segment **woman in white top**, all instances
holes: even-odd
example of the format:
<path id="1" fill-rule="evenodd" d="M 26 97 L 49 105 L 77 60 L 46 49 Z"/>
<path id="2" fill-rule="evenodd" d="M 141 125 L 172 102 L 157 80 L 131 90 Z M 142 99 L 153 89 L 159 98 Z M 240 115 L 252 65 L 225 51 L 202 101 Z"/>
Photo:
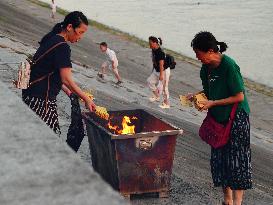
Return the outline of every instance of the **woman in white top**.
<path id="1" fill-rule="evenodd" d="M 148 84 L 149 87 L 153 94 L 149 99 L 152 102 L 159 102 L 160 100 L 160 96 L 163 95 L 163 103 L 158 106 L 163 109 L 168 109 L 170 108 L 169 93 L 169 89 L 168 87 L 170 79 L 171 71 L 170 73 L 170 68 L 165 62 L 166 55 L 163 51 L 160 46 L 162 45 L 162 40 L 161 38 L 157 38 L 153 36 L 149 36 L 149 44 L 152 51 L 153 72 L 151 74 L 147 80 Z"/>
<path id="2" fill-rule="evenodd" d="M 119 85 L 122 83 L 121 78 L 118 71 L 118 60 L 115 52 L 109 48 L 106 42 L 102 42 L 101 44 L 100 42 L 100 48 L 102 52 L 106 54 L 107 59 L 108 60 L 104 62 L 101 67 L 101 71 L 98 74 L 99 77 L 103 79 L 106 72 L 107 66 L 110 69 L 112 69 L 115 76 L 117 80 L 118 80 L 116 84 Z"/>

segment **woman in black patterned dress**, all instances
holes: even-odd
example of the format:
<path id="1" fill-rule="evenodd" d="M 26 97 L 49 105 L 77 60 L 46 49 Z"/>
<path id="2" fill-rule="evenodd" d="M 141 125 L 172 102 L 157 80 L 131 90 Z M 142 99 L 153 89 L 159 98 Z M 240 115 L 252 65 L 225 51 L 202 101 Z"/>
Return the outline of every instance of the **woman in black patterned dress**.
<path id="1" fill-rule="evenodd" d="M 243 79 L 240 72 L 240 68 L 233 59 L 226 55 L 222 54 L 228 46 L 223 42 L 218 42 L 214 36 L 209 32 L 200 32 L 193 38 L 191 45 L 196 55 L 197 59 L 203 63 L 200 74 L 204 91 L 209 100 L 202 102 L 204 106 L 202 110 L 209 110 L 212 116 L 218 122 L 224 124 L 228 122 L 231 110 L 235 103 L 239 103 L 238 106 L 235 119 L 232 126 L 229 142 L 224 146 L 217 149 L 211 148 L 211 170 L 213 182 L 216 187 L 223 187 L 224 199 L 223 204 L 230 205 L 241 205 L 244 191 L 252 188 L 252 172 L 251 161 L 250 138 L 250 130 L 249 115 L 250 111 L 247 99 L 245 93 Z M 190 99 L 193 96 L 189 95 Z"/>
<path id="2" fill-rule="evenodd" d="M 65 18 L 63 22 L 56 24 L 52 30 L 42 38 L 40 45 L 33 58 L 35 63 L 32 67 L 30 77 L 30 84 L 29 88 L 22 91 L 22 99 L 55 133 L 60 134 L 60 130 L 57 109 L 56 98 L 62 88 L 69 90 L 84 100 L 87 108 L 91 111 L 95 111 L 95 104 L 80 88 L 75 82 L 72 77 L 71 51 L 68 42 L 75 43 L 81 39 L 88 29 L 88 21 L 86 17 L 82 12 L 75 11 L 68 14 Z"/>

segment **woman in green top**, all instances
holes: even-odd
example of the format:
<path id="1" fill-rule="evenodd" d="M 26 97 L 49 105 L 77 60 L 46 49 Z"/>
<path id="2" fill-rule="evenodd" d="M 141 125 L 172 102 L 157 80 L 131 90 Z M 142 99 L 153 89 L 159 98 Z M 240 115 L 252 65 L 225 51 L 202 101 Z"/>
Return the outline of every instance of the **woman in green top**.
<path id="1" fill-rule="evenodd" d="M 211 170 L 213 182 L 216 187 L 220 186 L 223 188 L 224 198 L 223 204 L 233 205 L 241 205 L 244 191 L 252 188 L 252 174 L 251 161 L 250 138 L 249 107 L 245 92 L 243 80 L 239 67 L 234 60 L 227 56 L 222 54 L 227 48 L 226 43 L 217 41 L 215 37 L 209 32 L 200 32 L 193 38 L 191 45 L 196 55 L 197 59 L 203 63 L 200 73 L 204 92 L 209 100 L 201 103 L 204 105 L 203 110 L 209 110 L 212 116 L 220 123 L 224 124 L 228 122 L 231 110 L 235 103 L 239 103 L 236 113 L 236 116 L 233 124 L 229 141 L 225 146 L 217 149 L 211 148 Z"/>

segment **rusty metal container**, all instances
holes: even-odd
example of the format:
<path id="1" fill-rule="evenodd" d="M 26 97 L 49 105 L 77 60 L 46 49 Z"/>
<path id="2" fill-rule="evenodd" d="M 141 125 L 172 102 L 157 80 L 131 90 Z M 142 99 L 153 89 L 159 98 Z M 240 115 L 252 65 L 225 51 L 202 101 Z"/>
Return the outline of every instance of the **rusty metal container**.
<path id="1" fill-rule="evenodd" d="M 86 124 L 88 137 L 93 168 L 101 175 L 103 179 L 111 185 L 114 189 L 119 191 L 125 197 L 129 197 L 134 194 L 153 193 L 158 193 L 160 197 L 168 197 L 170 182 L 172 171 L 173 161 L 177 136 L 184 131 L 150 114 L 143 110 L 129 110 L 125 111 L 115 111 L 109 112 L 110 116 L 120 119 L 125 115 L 132 117 L 133 116 L 139 118 L 133 123 L 136 127 L 136 134 L 126 135 L 118 135 L 114 134 L 108 129 L 106 121 L 98 117 L 92 113 L 82 113 Z"/>

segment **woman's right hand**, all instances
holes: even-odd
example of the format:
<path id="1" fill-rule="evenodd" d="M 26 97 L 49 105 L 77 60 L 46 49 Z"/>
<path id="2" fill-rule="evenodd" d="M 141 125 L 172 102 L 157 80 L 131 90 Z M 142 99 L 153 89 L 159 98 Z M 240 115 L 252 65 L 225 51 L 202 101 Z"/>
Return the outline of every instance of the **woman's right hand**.
<path id="1" fill-rule="evenodd" d="M 192 93 L 188 93 L 186 96 L 187 99 L 191 101 L 193 101 L 194 94 Z"/>
<path id="2" fill-rule="evenodd" d="M 93 99 L 92 101 L 88 96 L 86 100 L 85 99 L 85 104 L 86 108 L 90 110 L 90 112 L 95 112 L 96 108 L 96 106 L 94 102 L 93 103 Z"/>

